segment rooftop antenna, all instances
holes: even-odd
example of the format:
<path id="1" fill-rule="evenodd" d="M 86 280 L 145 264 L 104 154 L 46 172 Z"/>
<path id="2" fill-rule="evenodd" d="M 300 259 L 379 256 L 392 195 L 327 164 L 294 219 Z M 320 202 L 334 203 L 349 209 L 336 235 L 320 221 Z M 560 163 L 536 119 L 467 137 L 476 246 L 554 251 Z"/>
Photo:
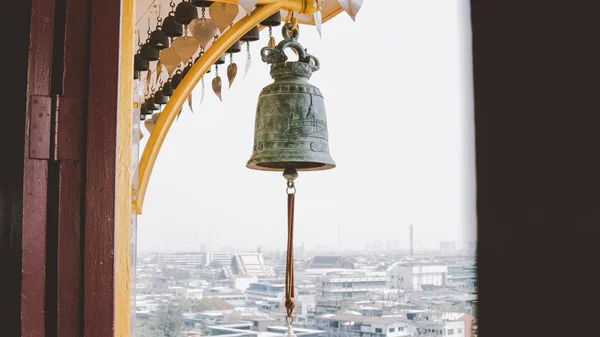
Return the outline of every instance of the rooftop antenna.
<path id="1" fill-rule="evenodd" d="M 410 255 L 412 258 L 414 254 L 413 247 L 413 226 L 411 223 L 409 227 L 410 243 Z"/>

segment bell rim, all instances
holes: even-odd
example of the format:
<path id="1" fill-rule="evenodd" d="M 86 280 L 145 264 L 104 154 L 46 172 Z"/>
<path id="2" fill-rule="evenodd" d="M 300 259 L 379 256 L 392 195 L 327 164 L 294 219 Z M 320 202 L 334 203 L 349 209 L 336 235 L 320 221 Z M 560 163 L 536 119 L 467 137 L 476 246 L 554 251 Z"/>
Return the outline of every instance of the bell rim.
<path id="1" fill-rule="evenodd" d="M 312 152 L 308 158 L 302 151 L 297 151 L 287 152 L 285 160 L 281 158 L 281 154 L 279 151 L 270 153 L 270 149 L 265 151 L 254 152 L 246 164 L 247 168 L 255 170 L 268 171 L 284 171 L 286 168 L 293 167 L 298 171 L 320 171 L 332 169 L 337 166 L 335 162 L 329 153 L 329 151 L 325 152 Z M 303 167 L 302 164 L 306 165 L 307 163 L 316 165 L 314 166 Z M 272 165 L 259 165 L 262 163 L 269 163 Z"/>
<path id="2" fill-rule="evenodd" d="M 247 162 L 246 167 L 249 169 L 260 171 L 283 172 L 285 169 L 285 167 L 270 167 L 260 166 L 256 164 L 260 161 L 251 159 L 251 160 Z M 320 166 L 304 168 L 294 167 L 297 171 L 305 172 L 330 170 L 336 168 L 337 165 L 334 163 L 322 163 L 325 165 Z"/>

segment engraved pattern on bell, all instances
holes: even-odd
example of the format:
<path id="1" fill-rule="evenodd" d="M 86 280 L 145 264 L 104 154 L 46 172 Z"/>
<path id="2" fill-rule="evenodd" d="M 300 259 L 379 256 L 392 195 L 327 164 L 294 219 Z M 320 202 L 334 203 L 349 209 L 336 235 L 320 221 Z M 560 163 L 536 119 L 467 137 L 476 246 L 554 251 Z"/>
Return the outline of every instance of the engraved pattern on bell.
<path id="1" fill-rule="evenodd" d="M 246 166 L 251 169 L 281 171 L 287 168 L 294 168 L 299 171 L 331 169 L 337 166 L 329 154 L 328 135 L 324 99 L 320 90 L 308 82 L 313 72 L 319 69 L 319 61 L 305 50 L 297 41 L 299 34 L 297 28 L 291 36 L 288 32 L 292 25 L 284 25 L 282 30 L 284 38 L 275 48 L 264 47 L 261 51 L 263 61 L 271 64 L 271 75 L 275 82 L 262 89 L 257 105 L 253 154 Z M 293 48 L 299 56 L 299 61 L 288 61 L 284 51 L 287 48 Z"/>

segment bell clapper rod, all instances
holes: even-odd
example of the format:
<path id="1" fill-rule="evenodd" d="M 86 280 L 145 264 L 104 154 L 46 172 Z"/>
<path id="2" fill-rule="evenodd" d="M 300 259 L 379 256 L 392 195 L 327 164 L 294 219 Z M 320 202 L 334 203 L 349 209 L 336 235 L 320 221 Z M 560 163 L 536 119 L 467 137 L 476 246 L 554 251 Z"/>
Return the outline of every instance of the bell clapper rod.
<path id="1" fill-rule="evenodd" d="M 146 191 L 152 170 L 165 138 L 180 109 L 193 89 L 211 66 L 219 57 L 248 31 L 279 10 L 284 9 L 307 15 L 312 15 L 314 11 L 313 5 L 317 0 L 261 0 L 257 3 L 265 4 L 254 10 L 250 16 L 245 16 L 223 33 L 217 41 L 210 46 L 181 82 L 167 103 L 162 114 L 149 138 L 139 163 L 139 185 L 137 196 L 133 201 L 133 208 L 137 213 L 141 214 Z M 237 1 L 220 1 L 225 2 L 237 3 Z"/>
<path id="2" fill-rule="evenodd" d="M 286 168 L 283 175 L 287 182 L 286 192 L 287 194 L 288 227 L 287 248 L 286 260 L 285 281 L 285 297 L 286 321 L 288 330 L 286 336 L 292 336 L 291 325 L 293 322 L 293 312 L 295 307 L 294 288 L 294 251 L 293 247 L 294 221 L 294 209 L 296 188 L 294 181 L 299 176 L 295 168 Z"/>

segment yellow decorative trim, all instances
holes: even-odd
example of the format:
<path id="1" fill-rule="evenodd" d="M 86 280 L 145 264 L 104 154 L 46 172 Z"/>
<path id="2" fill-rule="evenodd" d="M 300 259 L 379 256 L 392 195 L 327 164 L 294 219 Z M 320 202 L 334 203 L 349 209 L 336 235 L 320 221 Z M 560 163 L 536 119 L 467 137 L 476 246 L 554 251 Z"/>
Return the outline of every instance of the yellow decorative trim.
<path id="1" fill-rule="evenodd" d="M 307 0 L 281 0 L 281 2 L 274 2 L 257 8 L 250 16 L 246 16 L 237 22 L 212 44 L 195 64 L 181 82 L 168 101 L 149 138 L 139 163 L 139 175 L 138 194 L 132 209 L 137 210 L 140 215 L 143 208 L 143 203 L 148 184 L 153 167 L 165 138 L 180 109 L 193 89 L 201 79 L 211 65 L 215 63 L 218 58 L 225 53 L 227 49 L 253 27 L 274 13 L 282 8 L 282 3 L 293 4 L 293 7 L 298 7 L 299 3 Z"/>
<path id="2" fill-rule="evenodd" d="M 188 96 L 209 68 L 228 48 L 253 27 L 274 13 L 280 10 L 294 11 L 312 18 L 316 7 L 316 0 L 259 0 L 257 8 L 252 12 L 250 16 L 246 16 L 236 23 L 211 45 L 182 81 L 167 103 L 148 140 L 139 163 L 139 180 L 137 197 L 133 200 L 132 209 L 140 215 L 142 211 L 144 200 L 152 170 L 165 138 L 177 114 L 184 104 Z M 323 15 L 323 23 L 340 13 L 342 9 L 339 4 Z M 238 0 L 216 0 L 223 3 L 238 3 Z M 307 23 L 314 24 L 314 22 L 304 22 L 299 19 L 299 23 Z"/>
<path id="3" fill-rule="evenodd" d="M 115 233 L 115 337 L 130 337 L 131 326 L 130 299 L 131 220 L 132 204 L 131 189 L 132 169 L 131 165 L 132 133 L 132 112 L 131 101 L 133 86 L 133 63 L 134 49 L 135 0 L 123 0 L 121 11 L 121 27 L 119 73 L 119 91 L 117 135 L 117 171 Z"/>

